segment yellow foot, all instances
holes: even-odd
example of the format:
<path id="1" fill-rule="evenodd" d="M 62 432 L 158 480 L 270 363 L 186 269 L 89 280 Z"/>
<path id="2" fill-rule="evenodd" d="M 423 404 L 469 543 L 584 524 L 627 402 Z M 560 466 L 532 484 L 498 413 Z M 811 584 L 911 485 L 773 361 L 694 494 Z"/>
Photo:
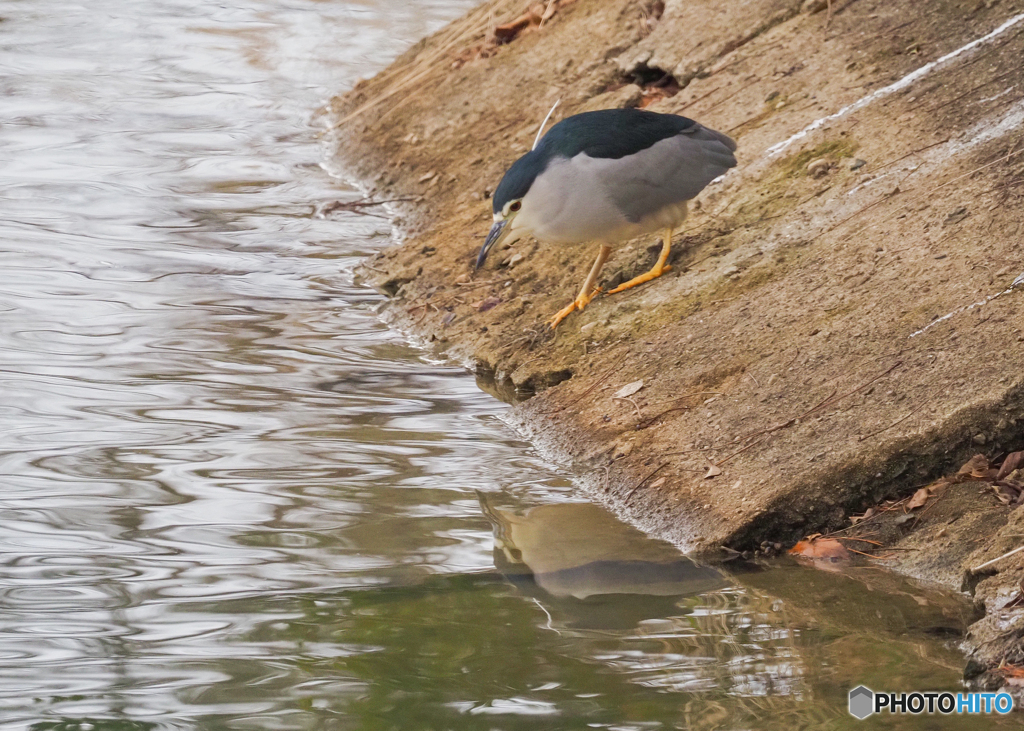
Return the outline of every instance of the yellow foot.
<path id="1" fill-rule="evenodd" d="M 597 294 L 602 292 L 601 288 L 597 287 L 589 295 L 585 295 L 581 292 L 574 301 L 558 312 L 552 319 L 549 324 L 550 329 L 555 329 L 560 322 L 573 312 L 577 310 L 583 310 Z"/>
<path id="2" fill-rule="evenodd" d="M 666 265 L 662 267 L 656 267 L 647 272 L 632 279 L 616 287 L 608 292 L 609 295 L 621 292 L 652 280 L 671 270 L 672 265 Z"/>

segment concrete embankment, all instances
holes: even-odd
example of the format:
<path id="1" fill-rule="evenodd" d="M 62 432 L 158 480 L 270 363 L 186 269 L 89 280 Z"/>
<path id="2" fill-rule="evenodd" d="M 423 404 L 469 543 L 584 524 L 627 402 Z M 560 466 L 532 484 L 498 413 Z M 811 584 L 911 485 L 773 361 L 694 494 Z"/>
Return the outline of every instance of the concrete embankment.
<path id="1" fill-rule="evenodd" d="M 1024 444 L 1024 286 L 1014 286 L 1024 263 L 1024 2 L 802 2 L 795 0 L 639 2 L 632 0 L 553 0 L 534 9 L 506 0 L 485 3 L 330 104 L 341 158 L 381 198 L 414 197 L 401 208 L 405 241 L 365 264 L 364 278 L 392 298 L 386 314 L 393 323 L 493 375 L 495 389 L 523 397 L 512 418 L 543 450 L 573 466 L 593 495 L 642 528 L 696 553 L 757 550 L 765 542 L 791 543 L 805 534 L 851 528 L 851 517 L 915 491 L 981 452 L 993 465 Z M 738 140 L 740 166 L 703 192 L 674 244 L 673 272 L 635 291 L 598 299 L 550 333 L 546 320 L 574 296 L 596 251 L 596 246 L 559 247 L 521 241 L 474 275 L 471 264 L 492 219 L 488 197 L 508 165 L 529 148 L 542 118 L 558 98 L 556 119 L 588 109 L 634 106 L 687 115 Z M 899 569 L 961 590 L 966 570 L 1008 550 L 1018 512 L 981 483 L 958 481 L 945 504 L 888 534 L 886 542 L 918 540 L 914 557 L 889 561 Z M 977 594 L 993 619 L 1024 571 L 1023 552 L 997 563 Z M 605 287 L 649 268 L 657 242 L 640 239 L 617 248 L 605 269 Z M 998 623 L 1004 633 L 1024 624 L 1012 618 Z M 978 656 L 982 671 L 999 661 Z"/>

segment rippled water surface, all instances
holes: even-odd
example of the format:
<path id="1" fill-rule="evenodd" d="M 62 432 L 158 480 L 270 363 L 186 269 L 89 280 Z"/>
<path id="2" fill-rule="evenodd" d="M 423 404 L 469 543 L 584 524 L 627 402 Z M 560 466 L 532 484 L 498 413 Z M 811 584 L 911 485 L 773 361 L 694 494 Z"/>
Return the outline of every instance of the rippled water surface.
<path id="1" fill-rule="evenodd" d="M 818 728 L 848 725 L 844 694 L 857 683 L 955 689 L 961 658 L 942 640 L 963 623 L 963 609 L 905 591 L 906 600 L 843 611 L 872 581 L 781 570 L 732 576 L 694 565 L 574 499 L 567 479 L 537 458 L 498 419 L 504 407 L 478 390 L 468 373 L 431 360 L 377 322 L 378 296 L 353 285 L 349 273 L 360 257 L 387 243 L 391 232 L 383 218 L 316 216 L 319 206 L 359 194 L 325 171 L 316 110 L 330 94 L 373 72 L 411 42 L 464 11 L 471 0 L 252 0 L 248 2 L 0 0 L 0 721 L 12 728 L 353 729 Z"/>

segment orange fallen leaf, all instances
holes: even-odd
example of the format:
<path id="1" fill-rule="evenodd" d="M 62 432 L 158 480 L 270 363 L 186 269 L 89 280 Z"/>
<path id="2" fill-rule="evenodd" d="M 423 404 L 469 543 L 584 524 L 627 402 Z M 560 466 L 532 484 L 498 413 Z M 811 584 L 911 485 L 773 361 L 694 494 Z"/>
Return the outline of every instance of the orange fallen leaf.
<path id="1" fill-rule="evenodd" d="M 533 16 L 529 14 L 526 14 L 509 23 L 497 26 L 492 30 L 497 43 L 509 43 L 517 37 L 519 33 L 529 27 Z"/>
<path id="2" fill-rule="evenodd" d="M 788 553 L 799 557 L 832 562 L 851 560 L 851 555 L 845 546 L 837 540 L 825 538 L 817 538 L 798 542 Z"/>
<path id="3" fill-rule="evenodd" d="M 1006 664 L 995 669 L 1004 676 L 1008 685 L 1016 686 L 1020 686 L 1024 685 L 1024 667 Z"/>
<path id="4" fill-rule="evenodd" d="M 559 9 L 575 2 L 575 0 L 547 0 L 546 4 L 539 2 L 531 4 L 524 13 L 511 21 L 495 27 L 492 34 L 492 42 L 497 45 L 501 45 L 512 42 L 523 32 L 539 29 L 556 14 Z"/>
<path id="5" fill-rule="evenodd" d="M 527 11 L 512 21 L 495 27 L 493 33 L 496 41 L 500 44 L 508 43 L 515 39 L 522 31 L 540 26 L 546 9 L 544 5 L 538 3 L 529 7 Z"/>

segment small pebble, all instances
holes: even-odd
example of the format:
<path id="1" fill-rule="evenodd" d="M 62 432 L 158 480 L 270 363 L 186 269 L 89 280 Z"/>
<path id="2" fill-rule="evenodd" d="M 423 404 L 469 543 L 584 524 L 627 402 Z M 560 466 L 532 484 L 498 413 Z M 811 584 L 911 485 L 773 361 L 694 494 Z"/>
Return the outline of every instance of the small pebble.
<path id="1" fill-rule="evenodd" d="M 522 253 L 517 252 L 511 256 L 504 262 L 504 266 L 511 268 L 522 261 L 525 258 Z"/>
<path id="2" fill-rule="evenodd" d="M 831 162 L 824 158 L 819 158 L 812 161 L 808 164 L 806 169 L 808 174 L 813 177 L 818 178 L 828 174 L 828 173 L 831 168 Z"/>

